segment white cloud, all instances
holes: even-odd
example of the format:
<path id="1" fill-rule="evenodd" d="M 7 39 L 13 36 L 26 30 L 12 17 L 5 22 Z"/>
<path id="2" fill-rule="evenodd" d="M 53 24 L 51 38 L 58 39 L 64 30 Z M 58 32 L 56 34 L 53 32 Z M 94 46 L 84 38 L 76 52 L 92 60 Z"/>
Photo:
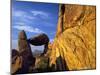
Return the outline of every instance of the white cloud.
<path id="1" fill-rule="evenodd" d="M 43 18 L 49 17 L 49 14 L 43 11 L 40 11 L 34 10 L 30 12 L 34 15 L 32 16 L 39 16 Z"/>
<path id="2" fill-rule="evenodd" d="M 33 27 L 25 25 L 17 25 L 12 27 L 19 30 L 24 30 L 28 32 L 41 33 L 45 33 L 43 31 L 37 28 L 33 28 Z"/>
<path id="3" fill-rule="evenodd" d="M 26 18 L 31 19 L 35 19 L 35 17 L 31 16 L 27 16 L 29 15 L 25 16 Z"/>
<path id="4" fill-rule="evenodd" d="M 39 11 L 35 10 L 31 11 L 32 15 L 32 17 L 29 13 L 31 12 L 29 12 L 18 10 L 19 11 L 15 11 L 11 14 L 13 14 L 13 16 L 23 18 L 32 19 L 36 19 L 37 16 L 39 16 L 43 18 L 45 18 L 49 17 L 49 14 L 43 11 L 41 11 L 37 10 Z"/>
<path id="5" fill-rule="evenodd" d="M 25 25 L 25 23 L 23 22 L 15 22 L 15 25 Z"/>
<path id="6" fill-rule="evenodd" d="M 14 11 L 13 16 L 18 17 L 24 16 L 26 13 L 23 11 Z"/>
<path id="7" fill-rule="evenodd" d="M 24 18 L 29 19 L 35 19 L 35 17 L 34 16 L 30 16 L 28 12 L 24 11 L 15 11 L 12 13 L 14 17 Z"/>

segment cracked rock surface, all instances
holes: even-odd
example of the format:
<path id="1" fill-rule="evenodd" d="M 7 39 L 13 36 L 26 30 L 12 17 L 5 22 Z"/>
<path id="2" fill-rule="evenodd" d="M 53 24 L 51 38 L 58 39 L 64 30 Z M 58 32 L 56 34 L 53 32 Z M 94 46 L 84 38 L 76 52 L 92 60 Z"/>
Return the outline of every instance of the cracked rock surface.
<path id="1" fill-rule="evenodd" d="M 62 65 L 66 63 L 66 71 L 67 70 L 73 70 L 90 69 L 95 69 L 96 67 L 96 22 L 95 24 L 96 20 L 96 7 L 94 6 L 88 6 L 72 5 L 61 5 L 59 9 L 60 9 L 59 14 L 58 25 L 55 39 L 54 40 L 54 41 L 51 53 L 50 60 L 51 60 L 50 62 L 50 66 L 54 65 L 57 66 L 58 64 L 58 63 L 62 64 Z M 59 57 L 63 59 L 63 61 L 65 61 L 66 62 L 62 62 L 62 60 L 58 60 L 60 61 L 58 62 L 55 61 L 57 61 Z M 64 70 L 65 68 L 64 66 L 59 66 L 63 69 L 60 70 Z M 56 66 L 55 69 L 58 69 Z"/>

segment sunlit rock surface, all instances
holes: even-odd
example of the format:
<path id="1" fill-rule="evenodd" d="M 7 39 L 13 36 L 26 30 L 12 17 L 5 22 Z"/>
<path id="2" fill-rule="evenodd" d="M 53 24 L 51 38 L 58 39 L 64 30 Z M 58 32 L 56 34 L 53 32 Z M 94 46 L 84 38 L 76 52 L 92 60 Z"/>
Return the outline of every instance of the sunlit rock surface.
<path id="1" fill-rule="evenodd" d="M 63 68 L 59 70 L 72 70 L 89 69 L 95 69 L 96 67 L 96 7 L 94 6 L 88 6 L 72 5 L 60 5 L 59 10 L 59 16 L 57 29 L 56 36 L 54 40 L 54 42 L 52 48 L 50 59 L 50 66 L 54 65 L 56 66 L 55 69 L 61 68 Z M 59 66 L 59 63 L 63 64 L 61 65 L 63 66 Z M 58 62 L 59 57 L 60 59 Z M 64 67 L 65 65 L 66 67 L 66 68 Z"/>

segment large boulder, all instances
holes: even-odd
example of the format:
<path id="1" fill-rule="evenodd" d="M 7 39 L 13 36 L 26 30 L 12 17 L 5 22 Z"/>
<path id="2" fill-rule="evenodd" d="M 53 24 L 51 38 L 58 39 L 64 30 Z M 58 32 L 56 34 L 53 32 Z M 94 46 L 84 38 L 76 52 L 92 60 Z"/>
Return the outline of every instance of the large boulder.
<path id="1" fill-rule="evenodd" d="M 38 46 L 48 44 L 49 40 L 48 36 L 46 34 L 42 33 L 37 35 L 36 35 L 29 39 L 28 40 L 29 43 L 33 45 Z"/>
<path id="2" fill-rule="evenodd" d="M 44 45 L 44 53 L 43 51 L 42 55 L 46 54 L 46 53 L 48 49 L 48 47 L 49 39 L 47 35 L 43 33 L 36 35 L 29 39 L 28 40 L 29 43 L 33 45 L 38 46 Z"/>

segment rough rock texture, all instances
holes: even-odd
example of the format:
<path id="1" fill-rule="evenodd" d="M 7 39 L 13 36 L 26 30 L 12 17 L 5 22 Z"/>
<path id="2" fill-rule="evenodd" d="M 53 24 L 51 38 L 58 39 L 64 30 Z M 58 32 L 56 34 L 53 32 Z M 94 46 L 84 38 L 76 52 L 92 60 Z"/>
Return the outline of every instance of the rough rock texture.
<path id="1" fill-rule="evenodd" d="M 22 30 L 19 34 L 18 44 L 20 56 L 22 56 L 23 61 L 22 59 L 23 64 L 22 62 L 22 68 L 20 69 L 20 73 L 28 73 L 30 69 L 29 69 L 31 65 L 35 64 L 35 58 L 33 57 L 31 49 L 29 44 L 27 40 L 27 37 L 24 30 Z"/>
<path id="2" fill-rule="evenodd" d="M 13 74 L 22 67 L 22 63 L 21 58 L 19 55 L 19 52 L 15 49 L 13 49 L 12 52 L 12 56 L 11 69 L 11 73 Z"/>
<path id="3" fill-rule="evenodd" d="M 26 34 L 24 30 L 23 30 L 21 31 L 20 32 L 18 38 L 18 46 L 19 50 L 18 51 L 14 49 L 12 51 L 12 62 L 11 66 L 12 64 L 11 68 L 12 66 L 12 72 L 11 70 L 12 74 L 22 74 L 36 72 L 42 72 L 46 71 L 45 72 L 49 70 L 47 69 L 49 66 L 49 58 L 48 56 L 44 56 L 45 53 L 47 52 L 49 40 L 48 36 L 45 34 L 40 34 L 33 37 L 29 39 L 28 40 Z M 44 52 L 43 51 L 42 56 L 34 57 L 33 57 L 31 49 L 30 44 L 37 46 L 41 45 L 45 45 Z"/>
<path id="4" fill-rule="evenodd" d="M 29 43 L 28 43 L 26 34 L 24 30 L 23 30 L 19 33 L 18 40 L 18 44 L 19 52 L 21 53 L 25 51 L 29 52 L 27 54 L 31 55 L 32 51 L 31 53 L 31 49 Z"/>
<path id="5" fill-rule="evenodd" d="M 53 65 L 55 69 L 58 70 L 72 70 L 89 69 L 95 69 L 96 67 L 96 22 L 96 7 L 94 6 L 88 6 L 72 5 L 60 5 L 59 10 L 59 16 L 57 29 L 56 36 L 54 40 L 53 47 L 52 45 L 52 50 L 50 56 L 50 64 L 48 64 L 52 67 Z"/>
<path id="6" fill-rule="evenodd" d="M 37 70 L 37 72 L 48 72 L 49 70 L 49 58 L 46 56 L 37 56 L 36 59 L 35 66 L 35 70 Z"/>
<path id="7" fill-rule="evenodd" d="M 12 58 L 16 56 L 19 56 L 19 52 L 15 49 L 12 49 L 12 57 L 11 55 Z"/>

